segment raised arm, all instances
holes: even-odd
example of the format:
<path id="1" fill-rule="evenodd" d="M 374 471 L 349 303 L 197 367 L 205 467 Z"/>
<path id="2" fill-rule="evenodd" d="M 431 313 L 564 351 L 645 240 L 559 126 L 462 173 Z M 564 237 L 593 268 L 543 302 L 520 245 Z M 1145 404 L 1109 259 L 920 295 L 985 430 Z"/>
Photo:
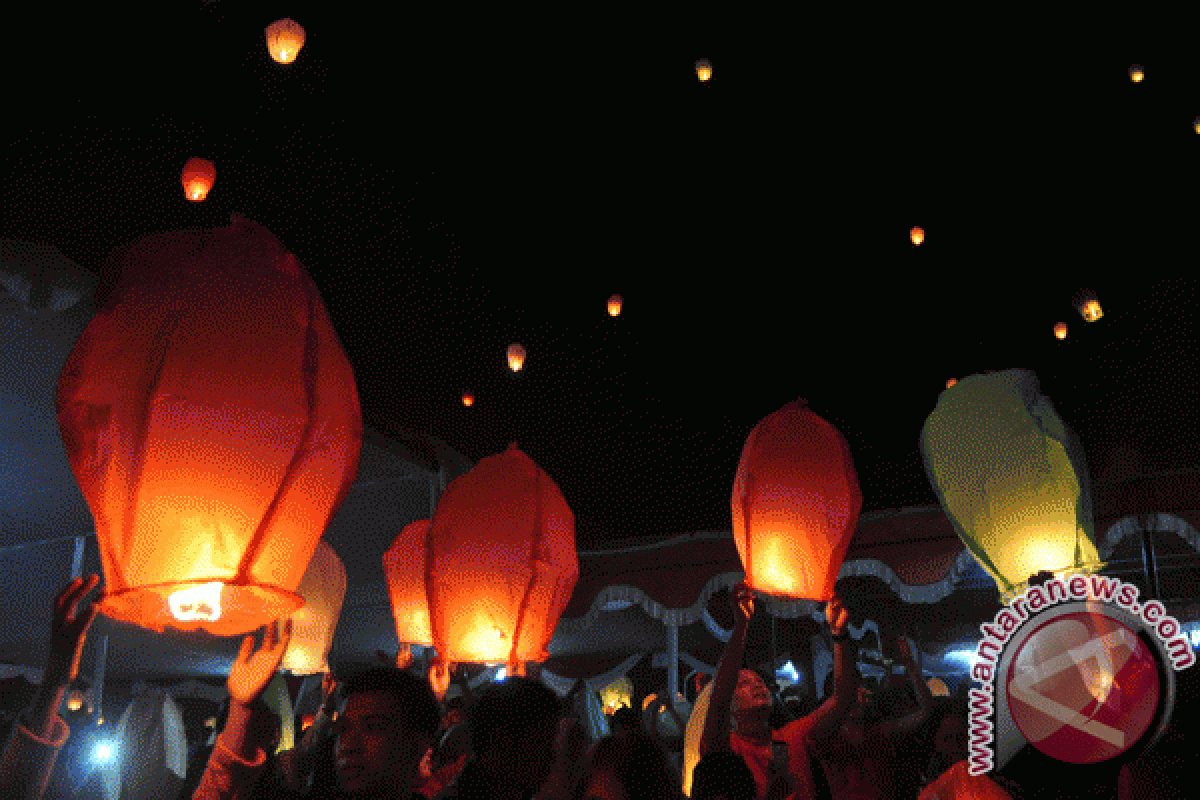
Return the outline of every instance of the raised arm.
<path id="1" fill-rule="evenodd" d="M 903 735 L 915 731 L 929 716 L 933 703 L 931 694 L 905 638 L 899 636 L 897 644 L 899 651 L 900 660 L 915 691 L 918 704 L 917 710 L 900 718 L 887 720 L 881 723 L 880 731 L 886 735 Z"/>
<path id="2" fill-rule="evenodd" d="M 702 758 L 706 753 L 730 750 L 730 706 L 737 684 L 745 649 L 747 630 L 754 608 L 754 592 L 743 582 L 734 587 L 732 594 L 735 620 L 732 634 L 720 661 L 710 694 L 703 732 L 698 750 Z"/>
<path id="3" fill-rule="evenodd" d="M 857 686 L 851 640 L 847 628 L 850 616 L 836 592 L 826 606 L 826 618 L 833 642 L 834 666 L 834 691 L 811 716 L 810 738 L 816 743 L 829 737 L 843 721 L 853 705 Z"/>

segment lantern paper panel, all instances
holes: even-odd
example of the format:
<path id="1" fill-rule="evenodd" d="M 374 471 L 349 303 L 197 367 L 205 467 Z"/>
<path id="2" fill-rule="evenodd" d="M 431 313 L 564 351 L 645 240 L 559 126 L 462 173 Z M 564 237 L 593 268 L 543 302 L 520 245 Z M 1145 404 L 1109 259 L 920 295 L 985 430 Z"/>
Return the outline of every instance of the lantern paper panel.
<path id="1" fill-rule="evenodd" d="M 1031 576 L 1043 570 L 1059 573 L 1093 571 L 1102 567 L 1094 540 L 1089 479 L 1081 445 L 1055 412 L 1049 400 L 1040 394 L 1036 376 L 1025 370 L 1008 371 L 970 376 L 943 392 L 922 430 L 921 448 L 930 482 L 966 547 L 995 580 L 1007 600 L 1021 592 Z"/>
<path id="2" fill-rule="evenodd" d="M 65 363 L 57 385 L 56 406 L 67 457 L 95 521 L 107 588 L 99 610 L 110 617 L 160 631 L 167 626 L 222 635 L 243 635 L 302 606 L 296 589 L 328 523 L 350 487 L 357 470 L 362 427 L 354 376 L 316 289 L 298 262 L 266 229 L 236 215 L 229 229 L 156 234 L 118 252 L 109 266 L 117 281 L 98 292 L 99 308 Z"/>
<path id="3" fill-rule="evenodd" d="M 758 591 L 791 598 L 827 601 L 832 597 L 834 584 L 857 524 L 863 500 L 849 449 L 838 430 L 810 410 L 802 400 L 789 404 L 761 421 L 746 440 L 735 480 L 732 499 L 734 538 L 749 586 Z"/>
<path id="4" fill-rule="evenodd" d="M 304 601 L 304 606 L 292 613 L 293 631 L 288 648 L 279 667 L 295 675 L 306 675 L 330 672 L 328 657 L 346 592 L 346 575 L 344 566 L 330 545 L 321 540 L 305 572 L 298 591 Z"/>
<path id="5" fill-rule="evenodd" d="M 524 662 L 546 660 L 546 647 L 579 577 L 573 514 L 553 480 L 513 444 L 504 453 L 483 459 L 472 471 L 453 480 L 439 500 L 427 539 L 425 586 L 428 593 L 432 636 L 440 658 L 450 662 L 503 663 L 518 669 Z"/>
<path id="6" fill-rule="evenodd" d="M 429 600 L 425 585 L 426 565 L 426 542 L 431 520 L 419 520 L 407 525 L 383 555 L 384 571 L 388 586 L 390 601 L 397 632 L 397 637 L 402 649 L 407 644 L 416 644 L 428 647 L 433 646 L 433 638 L 430 626 Z"/>

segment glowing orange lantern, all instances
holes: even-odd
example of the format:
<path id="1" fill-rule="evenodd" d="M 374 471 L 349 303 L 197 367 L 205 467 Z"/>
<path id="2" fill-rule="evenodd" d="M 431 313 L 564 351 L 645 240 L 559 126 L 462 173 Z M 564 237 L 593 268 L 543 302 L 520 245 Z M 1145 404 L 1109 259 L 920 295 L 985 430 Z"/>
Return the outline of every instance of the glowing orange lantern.
<path id="1" fill-rule="evenodd" d="M 1064 322 L 1058 322 L 1054 327 L 1054 335 L 1060 340 L 1064 340 L 1067 335 L 1067 324 Z"/>
<path id="2" fill-rule="evenodd" d="M 526 355 L 526 350 L 519 344 L 512 344 L 507 351 L 507 357 L 509 366 L 514 372 L 521 371 Z"/>
<path id="3" fill-rule="evenodd" d="M 469 392 L 465 392 L 462 396 L 462 402 L 464 406 L 469 407 L 473 405 L 475 399 L 473 394 Z"/>
<path id="4" fill-rule="evenodd" d="M 284 18 L 273 23 L 266 28 L 267 45 L 272 58 L 277 62 L 283 64 L 292 63 L 305 43 L 305 33 L 303 28 L 297 23 L 289 18 Z"/>
<path id="5" fill-rule="evenodd" d="M 349 488 L 357 471 L 362 427 L 355 379 L 315 286 L 299 263 L 267 229 L 236 215 L 229 229 L 152 235 L 114 254 L 108 273 L 118 278 L 96 295 L 100 307 L 69 355 L 56 387 L 57 414 L 68 460 L 94 518 L 107 589 L 99 607 L 107 616 L 159 631 L 168 626 L 223 635 L 242 635 L 298 609 L 303 599 L 295 593 L 327 525 Z"/>
<path id="6" fill-rule="evenodd" d="M 949 388 L 953 386 L 957 383 L 957 379 L 951 379 L 947 380 L 946 384 L 946 388 Z"/>
<path id="7" fill-rule="evenodd" d="M 67 706 L 69 710 L 73 712 L 78 711 L 83 708 L 85 699 L 85 694 L 83 690 L 78 688 L 73 688 L 68 692 L 67 701 Z"/>
<path id="8" fill-rule="evenodd" d="M 200 158 L 191 158 L 185 165 L 182 175 L 182 181 L 187 198 L 193 202 L 200 202 L 204 200 L 214 184 L 215 178 L 215 167 L 211 162 Z"/>
<path id="9" fill-rule="evenodd" d="M 920 227 L 913 227 L 910 232 L 910 239 L 914 245 L 921 245 L 924 239 L 924 230 Z"/>
<path id="10" fill-rule="evenodd" d="M 696 62 L 695 67 L 698 79 L 702 82 L 706 82 L 710 80 L 712 76 L 712 67 L 710 62 L 706 59 L 701 59 Z"/>
<path id="11" fill-rule="evenodd" d="M 398 640 L 403 651 L 406 644 L 416 644 L 428 647 L 433 646 L 432 632 L 430 627 L 429 602 L 425 584 L 426 566 L 426 542 L 431 520 L 415 521 L 406 526 L 383 555 L 383 563 Z"/>
<path id="12" fill-rule="evenodd" d="M 1197 117 L 1194 121 L 1194 130 L 1198 133 L 1200 133 L 1200 117 Z"/>
<path id="13" fill-rule="evenodd" d="M 827 601 L 832 595 L 834 583 L 857 524 L 862 498 L 848 447 L 838 430 L 807 408 L 804 400 L 798 400 L 763 419 L 749 435 L 742 453 L 732 495 L 734 538 L 750 588 L 786 597 Z"/>
<path id="14" fill-rule="evenodd" d="M 1144 72 L 1141 66 L 1135 64 L 1129 68 L 1129 73 L 1130 77 L 1133 82 L 1141 82 L 1144 78 Z"/>
<path id="15" fill-rule="evenodd" d="M 618 294 L 614 294 L 607 300 L 607 309 L 610 316 L 616 317 L 621 313 L 623 301 L 622 297 Z"/>
<path id="16" fill-rule="evenodd" d="M 427 532 L 423 581 L 428 600 L 432 637 L 440 658 L 446 662 L 507 663 L 509 674 L 520 674 L 526 661 L 541 661 L 548 657 L 545 649 L 578 578 L 578 561 L 575 548 L 574 516 L 553 480 L 513 444 L 502 454 L 486 457 L 470 472 L 455 479 L 442 494 Z"/>

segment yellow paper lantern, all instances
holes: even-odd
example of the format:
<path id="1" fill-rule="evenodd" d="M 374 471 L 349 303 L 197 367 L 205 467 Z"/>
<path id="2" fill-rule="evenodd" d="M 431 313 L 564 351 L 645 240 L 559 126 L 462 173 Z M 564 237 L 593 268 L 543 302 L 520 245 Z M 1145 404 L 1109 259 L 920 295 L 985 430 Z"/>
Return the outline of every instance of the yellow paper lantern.
<path id="1" fill-rule="evenodd" d="M 712 66 L 708 59 L 700 59 L 695 64 L 696 73 L 699 81 L 706 82 L 710 80 L 712 76 Z"/>
<path id="2" fill-rule="evenodd" d="M 798 400 L 763 419 L 747 438 L 738 467 L 732 497 L 734 539 L 745 571 L 746 584 L 756 590 L 791 598 L 827 601 L 832 595 L 834 583 L 856 526 L 863 501 L 848 446 L 839 432 Z"/>
<path id="3" fill-rule="evenodd" d="M 622 297 L 618 294 L 614 294 L 607 300 L 607 309 L 610 316 L 616 317 L 621 313 L 623 301 Z"/>
<path id="4" fill-rule="evenodd" d="M 1054 334 L 1058 340 L 1063 340 L 1066 338 L 1068 330 L 1067 324 L 1064 322 L 1058 322 L 1054 327 Z"/>
<path id="5" fill-rule="evenodd" d="M 193 202 L 200 202 L 204 200 L 214 184 L 215 178 L 215 167 L 211 162 L 200 158 L 191 158 L 185 165 L 182 175 L 182 181 L 187 198 Z"/>
<path id="6" fill-rule="evenodd" d="M 323 539 L 319 544 L 297 590 L 306 603 L 303 607 L 292 614 L 293 628 L 291 641 L 279 668 L 295 675 L 307 675 L 331 671 L 327 660 L 342 606 L 346 589 L 346 573 L 343 565 L 330 545 Z"/>
<path id="7" fill-rule="evenodd" d="M 1102 567 L 1094 540 L 1089 480 L 1081 446 L 1038 389 L 1036 375 L 1023 369 L 971 376 L 944 392 L 922 429 L 921 448 L 929 479 L 966 547 L 995 580 L 1007 601 L 1023 590 L 1029 578 L 1042 570 L 1056 573 L 1091 572 Z"/>
<path id="8" fill-rule="evenodd" d="M 522 369 L 526 356 L 526 349 L 519 344 L 511 344 L 507 351 L 507 357 L 509 366 L 512 371 L 516 372 Z"/>
<path id="9" fill-rule="evenodd" d="M 633 686 L 628 677 L 623 676 L 605 687 L 600 692 L 601 702 L 605 714 L 612 714 L 621 707 L 632 707 Z"/>
<path id="10" fill-rule="evenodd" d="M 910 239 L 914 245 L 918 245 L 922 244 L 925 235 L 923 229 L 920 227 L 913 227 L 910 232 Z"/>
<path id="11" fill-rule="evenodd" d="M 284 18 L 273 23 L 266 28 L 266 34 L 268 50 L 275 61 L 282 64 L 292 63 L 305 43 L 305 31 L 300 25 L 290 18 Z"/>
<path id="12" fill-rule="evenodd" d="M 1141 66 L 1135 64 L 1129 68 L 1129 73 L 1130 77 L 1133 82 L 1142 82 L 1144 78 L 1144 72 Z"/>

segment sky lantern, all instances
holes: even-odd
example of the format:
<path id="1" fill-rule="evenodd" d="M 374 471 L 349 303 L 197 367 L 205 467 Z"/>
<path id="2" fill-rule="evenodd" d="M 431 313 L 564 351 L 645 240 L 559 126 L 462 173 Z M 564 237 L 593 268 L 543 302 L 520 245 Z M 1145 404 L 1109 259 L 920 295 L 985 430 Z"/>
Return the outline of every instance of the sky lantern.
<path id="1" fill-rule="evenodd" d="M 383 556 L 383 563 L 398 640 L 402 647 L 409 644 L 415 644 L 427 647 L 433 646 L 432 632 L 430 627 L 429 602 L 426 586 L 426 542 L 431 520 L 414 521 L 405 527 L 385 552 Z"/>
<path id="2" fill-rule="evenodd" d="M 948 379 L 945 385 L 947 389 L 953 386 L 957 383 L 957 379 L 953 378 Z"/>
<path id="3" fill-rule="evenodd" d="M 273 23 L 266 28 L 266 34 L 268 50 L 275 61 L 281 64 L 288 64 L 294 61 L 305 42 L 305 31 L 300 25 L 290 18 L 283 18 Z"/>
<path id="4" fill-rule="evenodd" d="M 462 396 L 462 402 L 464 406 L 469 407 L 473 405 L 475 399 L 473 393 L 469 392 L 464 392 Z"/>
<path id="5" fill-rule="evenodd" d="M 524 347 L 519 344 L 514 343 L 507 349 L 507 357 L 509 366 L 512 371 L 517 372 L 522 369 L 526 355 L 526 351 Z"/>
<path id="6" fill-rule="evenodd" d="M 710 61 L 707 59 L 700 59 L 695 63 L 695 67 L 698 80 L 702 82 L 706 82 L 710 80 L 712 76 L 712 67 Z"/>
<path id="7" fill-rule="evenodd" d="M 830 599 L 837 576 L 855 530 L 863 500 L 847 443 L 833 426 L 808 409 L 802 398 L 761 420 L 746 440 L 736 476 L 732 496 L 734 538 L 749 587 L 778 596 L 822 602 Z"/>
<path id="8" fill-rule="evenodd" d="M 524 662 L 546 660 L 546 648 L 578 578 L 574 516 L 554 481 L 513 443 L 504 453 L 484 458 L 470 472 L 453 480 L 440 498 L 426 536 L 424 584 L 428 599 L 432 639 L 442 661 L 508 665 L 508 674 L 522 674 Z"/>
<path id="9" fill-rule="evenodd" d="M 1007 602 L 1025 588 L 1030 577 L 1043 570 L 1060 574 L 1095 571 L 1101 567 L 1093 533 L 1090 487 L 1081 445 L 1057 415 L 1049 400 L 1040 394 L 1035 374 L 1022 369 L 969 376 L 944 392 L 923 427 L 920 444 L 929 480 L 965 546 L 996 581 Z"/>
<path id="10" fill-rule="evenodd" d="M 215 182 L 215 167 L 211 162 L 200 158 L 191 158 L 185 165 L 182 175 L 182 182 L 187 198 L 193 202 L 203 202 Z"/>
<path id="11" fill-rule="evenodd" d="M 1194 121 L 1193 125 L 1195 132 L 1200 133 L 1200 115 Z"/>
<path id="12" fill-rule="evenodd" d="M 1088 322 L 1093 322 L 1103 317 L 1103 311 L 1093 291 L 1087 289 L 1083 289 L 1076 296 L 1075 305 L 1082 317 Z"/>
<path id="13" fill-rule="evenodd" d="M 610 316 L 616 317 L 621 313 L 623 302 L 622 297 L 618 294 L 614 294 L 607 300 L 607 309 Z"/>
<path id="14" fill-rule="evenodd" d="M 923 229 L 920 227 L 914 226 L 910 232 L 910 239 L 914 245 L 918 245 L 922 244 L 925 235 Z"/>
<path id="15" fill-rule="evenodd" d="M 1144 72 L 1141 66 L 1135 64 L 1130 67 L 1129 72 L 1130 78 L 1134 83 L 1142 82 L 1144 78 Z"/>
<path id="16" fill-rule="evenodd" d="M 196 230 L 150 236 L 115 253 L 97 295 L 98 309 L 65 363 L 57 384 L 56 409 L 68 461 L 94 518 L 106 589 L 98 609 L 107 616 L 159 631 L 166 626 L 221 635 L 242 635 L 298 609 L 304 601 L 296 592 L 325 529 L 356 475 L 362 428 L 355 378 L 314 284 L 294 256 L 266 229 L 235 214 L 230 228 L 212 231 Z"/>
<path id="17" fill-rule="evenodd" d="M 1066 322 L 1057 322 L 1054 327 L 1054 334 L 1057 339 L 1062 340 L 1066 338 L 1068 330 Z"/>
<path id="18" fill-rule="evenodd" d="M 279 668 L 295 675 L 309 675 L 331 671 L 327 660 L 343 603 L 346 589 L 346 574 L 344 566 L 330 545 L 321 539 L 303 577 L 298 592 L 305 601 L 305 605 L 292 614 L 293 630 L 289 645 Z"/>

